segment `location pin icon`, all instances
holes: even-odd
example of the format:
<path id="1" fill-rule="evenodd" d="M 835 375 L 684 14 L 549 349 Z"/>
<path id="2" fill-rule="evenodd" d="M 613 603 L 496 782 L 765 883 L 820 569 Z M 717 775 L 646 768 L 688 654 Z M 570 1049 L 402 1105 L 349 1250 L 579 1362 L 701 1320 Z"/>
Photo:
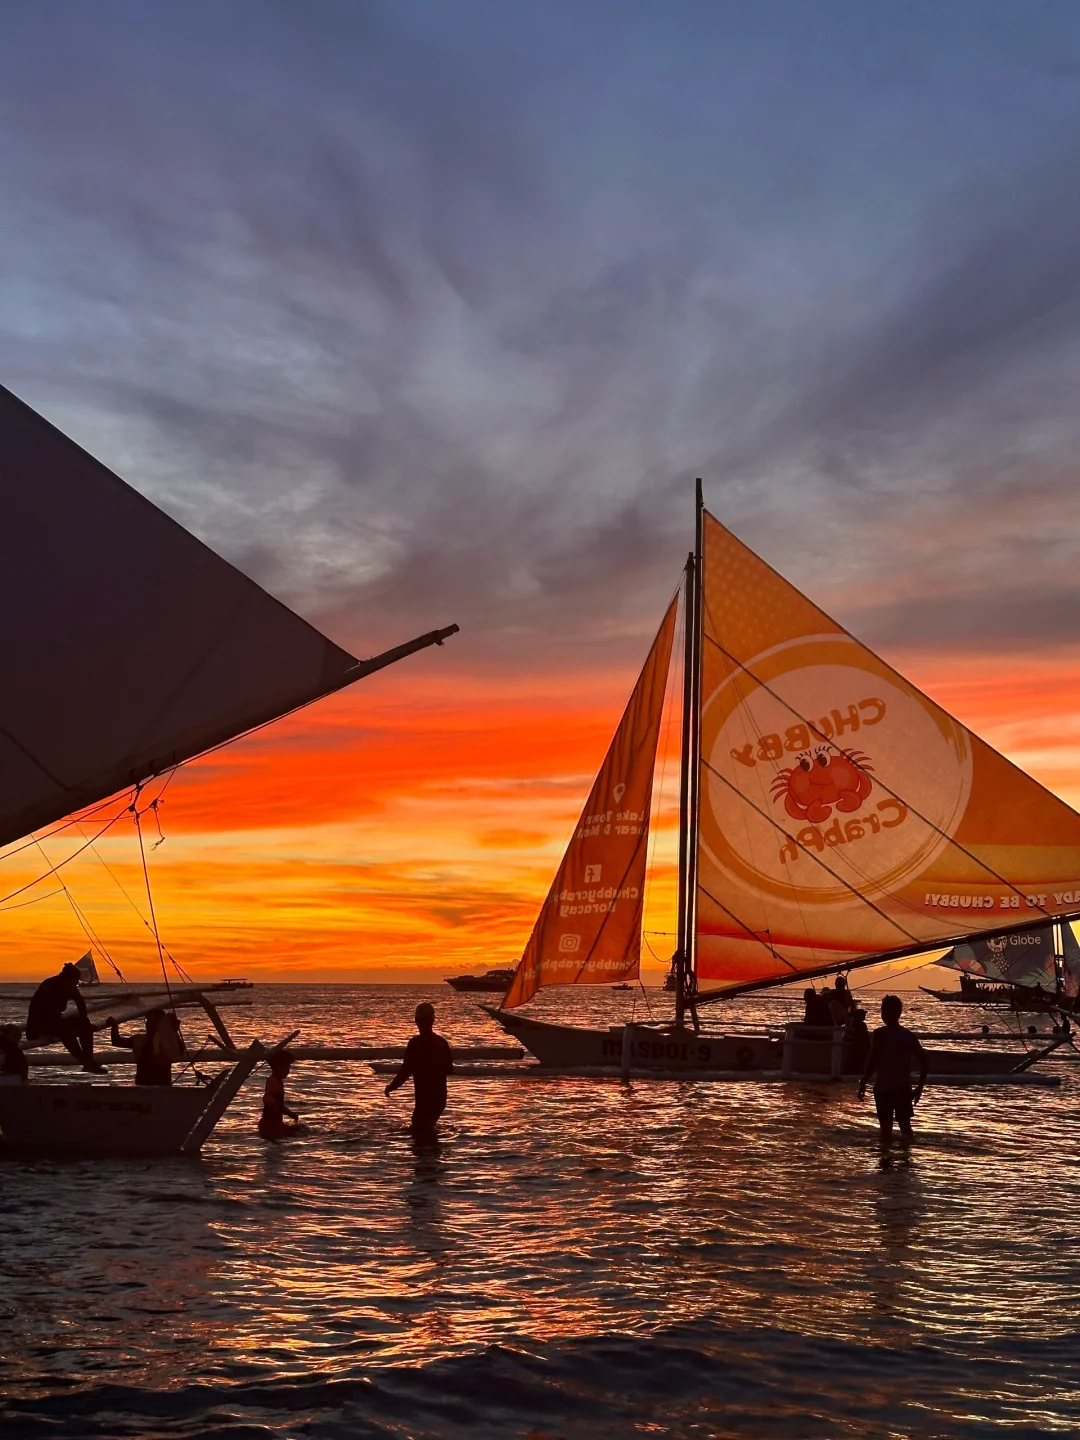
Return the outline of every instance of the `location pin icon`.
<path id="1" fill-rule="evenodd" d="M 620 782 L 614 786 L 614 796 L 616 803 L 620 803 L 625 791 L 626 787 L 624 783 Z"/>

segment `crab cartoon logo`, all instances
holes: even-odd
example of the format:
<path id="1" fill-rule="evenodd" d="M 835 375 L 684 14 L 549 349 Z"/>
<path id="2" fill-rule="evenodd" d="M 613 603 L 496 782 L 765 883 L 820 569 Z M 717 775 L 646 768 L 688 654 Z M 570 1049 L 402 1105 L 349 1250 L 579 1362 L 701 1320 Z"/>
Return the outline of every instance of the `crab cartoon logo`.
<path id="1" fill-rule="evenodd" d="M 834 807 L 843 813 L 852 813 L 858 810 L 871 792 L 873 766 L 867 756 L 858 750 L 837 750 L 823 744 L 799 754 L 797 766 L 780 769 L 772 785 L 773 800 L 783 798 L 785 811 L 793 818 L 816 824 L 827 821 L 832 815 Z"/>
<path id="2" fill-rule="evenodd" d="M 812 634 L 790 640 L 751 657 L 744 669 L 715 663 L 704 672 L 701 747 L 704 771 L 700 812 L 700 884 L 738 916 L 751 915 L 751 898 L 767 894 L 775 907 L 826 905 L 843 921 L 844 946 L 877 944 L 877 914 L 853 893 L 892 893 L 919 880 L 947 849 L 967 809 L 973 774 L 972 746 L 966 730 L 846 636 Z M 954 868 L 951 858 L 933 876 L 932 890 L 942 889 Z M 793 927 L 803 926 L 799 914 L 776 908 Z"/>

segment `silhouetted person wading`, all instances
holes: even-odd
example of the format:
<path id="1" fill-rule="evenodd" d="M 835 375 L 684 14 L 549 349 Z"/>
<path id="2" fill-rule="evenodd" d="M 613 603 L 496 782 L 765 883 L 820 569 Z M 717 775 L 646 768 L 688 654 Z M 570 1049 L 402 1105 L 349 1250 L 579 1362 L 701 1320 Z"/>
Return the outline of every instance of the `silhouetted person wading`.
<path id="1" fill-rule="evenodd" d="M 408 1079 L 413 1078 L 415 1096 L 411 1127 L 415 1134 L 431 1134 L 446 1107 L 447 1095 L 446 1079 L 453 1069 L 451 1046 L 445 1039 L 434 1032 L 435 1011 L 431 1004 L 426 1002 L 416 1006 L 415 1021 L 420 1033 L 409 1040 L 401 1068 L 385 1088 L 387 1098 Z"/>
<path id="2" fill-rule="evenodd" d="M 858 1090 L 859 1098 L 864 1098 L 867 1083 L 875 1074 L 874 1099 L 883 1140 L 891 1138 L 894 1116 L 905 1142 L 912 1138 L 912 1116 L 914 1107 L 922 1096 L 928 1069 L 927 1054 L 916 1036 L 899 1023 L 904 1004 L 897 995 L 886 995 L 881 1002 L 881 1014 L 884 1025 L 873 1033 L 869 1053 Z M 912 1060 L 917 1057 L 920 1069 L 918 1085 L 912 1094 L 911 1079 Z"/>

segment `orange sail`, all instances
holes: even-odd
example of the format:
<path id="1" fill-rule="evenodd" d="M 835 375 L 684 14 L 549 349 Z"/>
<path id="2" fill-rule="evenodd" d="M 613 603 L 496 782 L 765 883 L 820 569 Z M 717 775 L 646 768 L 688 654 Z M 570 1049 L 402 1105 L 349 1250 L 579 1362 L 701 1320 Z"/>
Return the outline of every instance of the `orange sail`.
<path id="1" fill-rule="evenodd" d="M 1021 922 L 1080 909 L 1080 815 L 960 724 L 782 579 L 711 516 L 706 514 L 702 562 L 700 800 L 696 909 L 697 975 L 733 983 L 790 978 L 800 973 Z"/>
<path id="2" fill-rule="evenodd" d="M 677 600 L 671 603 L 604 760 L 502 1006 L 512 1008 L 529 1000 L 541 986 L 552 984 L 603 984 L 634 978 L 639 972 L 644 889 L 654 768 L 677 613 Z"/>

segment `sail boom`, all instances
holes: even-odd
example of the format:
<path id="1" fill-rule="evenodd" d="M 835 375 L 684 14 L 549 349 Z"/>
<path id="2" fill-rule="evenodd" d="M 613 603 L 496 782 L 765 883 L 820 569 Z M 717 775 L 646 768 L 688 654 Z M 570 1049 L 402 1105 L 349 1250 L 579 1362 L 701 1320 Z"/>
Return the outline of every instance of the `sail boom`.
<path id="1" fill-rule="evenodd" d="M 928 943 L 922 940 L 916 944 L 805 969 L 801 969 L 795 974 L 759 978 L 700 993 L 697 997 L 697 1005 L 735 998 L 745 994 L 833 974 L 897 961 L 976 940 L 987 940 L 1032 928 L 1031 920 L 1022 923 L 988 930 L 961 933 Z M 1055 916 L 1060 921 L 1080 920 L 1080 910 Z"/>
<path id="2" fill-rule="evenodd" d="M 49 796 L 48 801 L 7 818 L 0 828 L 0 845 L 6 845 L 58 819 L 70 815 L 215 750 L 301 709 L 432 645 L 440 645 L 460 628 L 454 624 L 422 635 L 354 665 L 327 684 L 321 684 L 309 694 L 291 698 L 287 704 L 274 703 L 261 712 L 228 721 L 208 733 L 201 728 L 196 735 L 178 740 L 168 751 L 121 759 L 99 774 Z M 0 727 L 9 739 L 15 740 L 9 731 Z"/>

